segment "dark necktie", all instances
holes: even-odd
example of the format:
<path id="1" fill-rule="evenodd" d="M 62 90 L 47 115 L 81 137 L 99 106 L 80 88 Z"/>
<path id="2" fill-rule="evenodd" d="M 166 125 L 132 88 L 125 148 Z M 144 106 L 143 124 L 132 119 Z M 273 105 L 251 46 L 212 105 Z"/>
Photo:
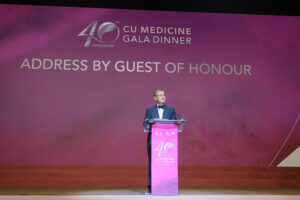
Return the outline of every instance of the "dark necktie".
<path id="1" fill-rule="evenodd" d="M 160 109 L 164 109 L 164 105 L 162 106 L 159 105 L 158 108 L 158 109 L 162 108 Z"/>

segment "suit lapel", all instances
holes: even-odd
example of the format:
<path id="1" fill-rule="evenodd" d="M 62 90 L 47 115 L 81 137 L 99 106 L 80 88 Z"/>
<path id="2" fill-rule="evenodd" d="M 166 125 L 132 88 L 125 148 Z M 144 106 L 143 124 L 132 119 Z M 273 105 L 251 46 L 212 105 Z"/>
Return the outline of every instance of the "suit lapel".
<path id="1" fill-rule="evenodd" d="M 154 106 L 153 106 L 152 110 L 153 114 L 153 118 L 159 118 L 158 110 L 156 105 Z"/>
<path id="2" fill-rule="evenodd" d="M 163 114 L 163 119 L 168 119 L 168 111 L 169 111 L 167 107 L 168 106 L 165 106 Z"/>

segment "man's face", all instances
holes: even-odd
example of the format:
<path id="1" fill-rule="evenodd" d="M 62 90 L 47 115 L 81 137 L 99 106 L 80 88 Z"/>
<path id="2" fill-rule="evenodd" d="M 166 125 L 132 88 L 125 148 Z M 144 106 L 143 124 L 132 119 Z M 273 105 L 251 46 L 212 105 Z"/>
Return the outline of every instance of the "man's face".
<path id="1" fill-rule="evenodd" d="M 165 104 L 166 100 L 165 93 L 164 91 L 157 91 L 156 94 L 156 96 L 154 96 L 154 100 L 158 103 L 157 104 L 161 105 Z"/>

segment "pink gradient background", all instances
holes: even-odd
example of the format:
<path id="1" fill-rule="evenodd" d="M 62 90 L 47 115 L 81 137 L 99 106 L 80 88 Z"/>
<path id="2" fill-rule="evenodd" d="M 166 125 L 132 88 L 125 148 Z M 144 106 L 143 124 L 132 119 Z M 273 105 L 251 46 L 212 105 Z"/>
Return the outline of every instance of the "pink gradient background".
<path id="1" fill-rule="evenodd" d="M 168 105 L 172 106 L 187 122 L 183 133 L 179 134 L 179 165 L 222 166 L 268 166 L 278 152 L 300 113 L 300 55 L 300 17 L 201 13 L 83 8 L 0 5 L 0 164 L 86 164 L 147 165 L 146 138 L 142 124 L 146 109 L 153 104 L 152 91 L 158 87 L 166 90 Z M 117 72 L 111 69 L 106 72 L 85 71 L 33 70 L 19 68 L 25 58 L 60 58 L 93 60 L 97 59 L 112 60 L 147 61 L 226 64 L 247 64 L 252 66 L 252 76 L 238 76 L 191 74 L 185 72 L 178 74 L 168 74 L 162 71 L 158 73 Z M 192 27 L 192 45 L 170 45 L 127 43 L 117 40 L 114 48 L 83 47 L 86 38 L 76 36 L 95 19 L 100 22 L 111 21 L 119 21 L 118 27 L 128 24 L 161 26 Z M 291 136 L 276 160 L 274 166 L 300 145 L 300 126 L 298 122 Z"/>

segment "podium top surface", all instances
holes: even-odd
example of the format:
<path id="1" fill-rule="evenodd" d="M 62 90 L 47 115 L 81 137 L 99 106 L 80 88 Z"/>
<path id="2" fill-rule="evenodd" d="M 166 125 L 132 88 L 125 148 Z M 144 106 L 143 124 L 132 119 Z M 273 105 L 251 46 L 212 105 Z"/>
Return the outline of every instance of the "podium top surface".
<path id="1" fill-rule="evenodd" d="M 182 132 L 183 126 L 185 124 L 183 123 L 187 121 L 183 119 L 176 120 L 172 120 L 164 119 L 154 118 L 156 119 L 147 119 L 144 121 L 150 124 L 177 124 L 178 126 L 178 132 Z M 144 132 L 150 132 L 151 130 L 151 126 L 147 127 L 144 126 Z"/>
<path id="2" fill-rule="evenodd" d="M 149 123 L 152 123 L 150 122 L 155 123 L 169 123 L 167 124 L 172 123 L 182 123 L 187 121 L 183 119 L 176 120 L 162 119 L 157 118 L 155 119 L 148 120 Z"/>

